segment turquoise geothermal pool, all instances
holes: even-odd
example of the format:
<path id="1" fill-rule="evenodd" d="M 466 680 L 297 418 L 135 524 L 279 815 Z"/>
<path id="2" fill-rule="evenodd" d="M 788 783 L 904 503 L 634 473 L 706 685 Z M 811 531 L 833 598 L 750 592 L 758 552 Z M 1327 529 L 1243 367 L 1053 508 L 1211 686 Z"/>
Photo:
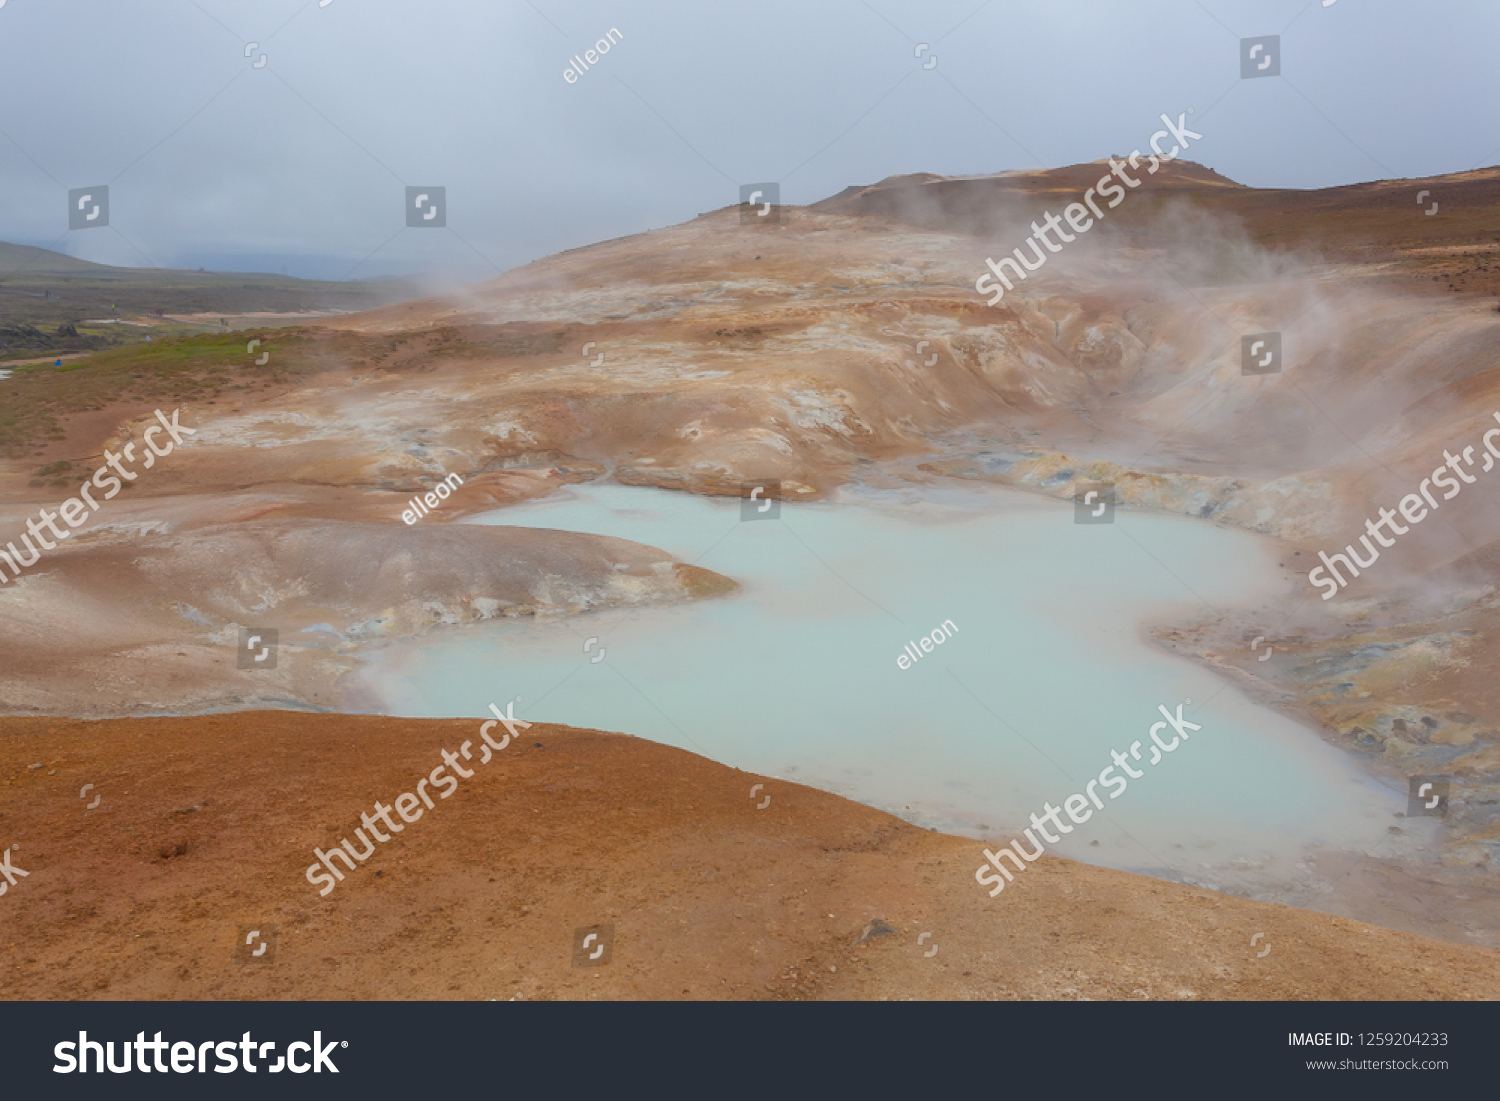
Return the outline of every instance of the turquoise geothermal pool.
<path id="1" fill-rule="evenodd" d="M 1071 504 L 997 488 L 942 492 L 847 490 L 828 503 L 783 505 L 779 519 L 741 521 L 739 501 L 603 484 L 573 488 L 567 495 L 472 518 L 470 522 L 564 529 L 633 539 L 740 581 L 739 595 L 671 607 L 598 612 L 554 621 L 510 620 L 442 631 L 367 652 L 359 683 L 393 715 L 481 718 L 518 696 L 517 717 L 619 731 L 681 747 L 746 770 L 831 790 L 932 828 L 1005 840 L 1048 803 L 1059 806 L 1138 740 L 1148 760 L 1149 726 L 1190 698 L 1184 714 L 1203 728 L 1153 766 L 1131 761 L 1145 775 L 1049 850 L 1094 863 L 1164 874 L 1270 859 L 1271 867 L 1299 861 L 1306 846 L 1378 850 L 1405 796 L 1378 783 L 1307 729 L 1250 701 L 1214 673 L 1164 652 L 1143 635 L 1149 624 L 1184 622 L 1207 602 L 1219 608 L 1257 606 L 1285 584 L 1267 543 L 1253 535 L 1186 518 L 1119 510 L 1112 524 L 1076 525 Z M 951 620 L 946 640 L 906 669 L 897 664 L 907 645 Z"/>

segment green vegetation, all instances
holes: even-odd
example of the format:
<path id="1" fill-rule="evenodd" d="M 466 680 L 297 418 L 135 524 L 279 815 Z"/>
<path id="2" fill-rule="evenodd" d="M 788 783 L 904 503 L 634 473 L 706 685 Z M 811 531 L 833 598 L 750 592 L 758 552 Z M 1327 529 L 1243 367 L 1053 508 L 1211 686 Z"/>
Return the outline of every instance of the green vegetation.
<path id="1" fill-rule="evenodd" d="M 99 410 L 116 403 L 138 402 L 143 408 L 171 408 L 190 401 L 211 400 L 223 394 L 268 389 L 286 383 L 299 374 L 323 364 L 322 351 L 305 332 L 263 335 L 259 351 L 271 352 L 271 359 L 261 367 L 246 352 L 245 333 L 205 335 L 106 350 L 59 367 L 38 365 L 16 368 L 11 378 L 0 382 L 0 455 L 17 459 L 43 441 L 64 438 L 60 418 L 76 413 Z M 45 480 L 61 472 L 45 466 L 35 475 Z"/>
<path id="2" fill-rule="evenodd" d="M 0 243 L 0 365 L 13 373 L 0 381 L 0 456 L 19 459 L 49 441 L 64 439 L 63 418 L 117 404 L 138 403 L 144 411 L 284 385 L 300 373 L 347 360 L 344 351 L 362 351 L 361 342 L 293 328 L 277 334 L 279 324 L 220 333 L 217 318 L 256 313 L 353 312 L 418 297 L 420 290 L 413 282 L 388 280 L 351 283 L 311 281 L 266 274 L 217 273 L 107 267 L 37 248 Z M 45 485 L 71 476 L 68 469 L 53 463 L 34 474 Z M 218 315 L 201 323 L 172 321 L 170 315 Z M 246 355 L 246 343 L 258 335 L 263 342 L 256 355 Z M 254 364 L 260 350 L 273 353 L 264 366 Z M 63 355 L 71 358 L 58 367 L 52 362 Z M 127 323 L 149 319 L 149 326 Z"/>
<path id="3" fill-rule="evenodd" d="M 215 323 L 196 326 L 164 321 L 147 329 L 129 324 L 87 324 L 179 314 L 215 314 L 225 317 L 247 313 L 292 313 L 302 311 L 359 311 L 420 296 L 420 288 L 407 281 L 386 280 L 359 282 L 312 281 L 267 274 L 217 273 L 107 267 L 37 248 L 0 243 L 0 360 L 89 351 L 122 344 L 143 343 L 148 332 L 154 338 L 218 329 Z"/>
<path id="4" fill-rule="evenodd" d="M 57 366 L 45 363 L 14 367 L 12 377 L 0 381 L 0 457 L 18 459 L 34 453 L 45 443 L 66 438 L 63 427 L 65 417 L 119 405 L 122 419 L 156 408 L 169 410 L 183 404 L 243 396 L 287 386 L 308 375 L 329 370 L 425 372 L 435 369 L 445 359 L 478 355 L 499 359 L 559 352 L 567 343 L 567 330 L 531 332 L 519 326 L 476 326 L 466 330 L 451 328 L 390 336 L 362 334 L 298 326 L 289 328 L 180 336 L 103 350 Z M 54 462 L 33 473 L 44 484 L 53 484 L 49 479 L 72 476 Z M 261 342 L 252 354 L 246 347 L 253 338 Z M 254 362 L 266 352 L 270 357 L 263 366 Z"/>

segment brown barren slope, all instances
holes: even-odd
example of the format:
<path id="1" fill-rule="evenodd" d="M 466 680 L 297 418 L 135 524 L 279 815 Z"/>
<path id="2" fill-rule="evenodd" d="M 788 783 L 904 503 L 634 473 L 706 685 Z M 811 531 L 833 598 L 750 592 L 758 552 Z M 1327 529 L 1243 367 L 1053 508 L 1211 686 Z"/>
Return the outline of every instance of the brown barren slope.
<path id="1" fill-rule="evenodd" d="M 922 830 L 833 795 L 736 771 L 683 751 L 620 735 L 537 724 L 482 766 L 447 799 L 385 843 L 325 899 L 302 877 L 313 849 L 352 835 L 359 813 L 408 791 L 464 740 L 478 741 L 478 720 L 431 721 L 253 712 L 209 717 L 82 722 L 51 719 L 0 719 L 0 841 L 25 875 L 0 900 L 0 995 L 8 999 L 1136 998 L 1343 999 L 1495 998 L 1500 992 L 1500 951 L 1440 943 L 1355 922 L 1044 857 L 993 900 L 973 880 L 979 844 Z M 573 967 L 574 930 L 606 923 L 615 928 L 608 964 Z M 235 958 L 247 929 L 275 939 L 261 960 Z"/>

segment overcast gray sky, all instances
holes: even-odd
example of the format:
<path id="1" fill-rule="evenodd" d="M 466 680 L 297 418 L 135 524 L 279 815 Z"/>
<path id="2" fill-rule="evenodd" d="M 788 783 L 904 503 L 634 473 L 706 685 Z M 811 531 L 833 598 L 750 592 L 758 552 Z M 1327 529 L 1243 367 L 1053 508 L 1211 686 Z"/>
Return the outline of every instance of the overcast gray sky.
<path id="1" fill-rule="evenodd" d="M 739 200 L 738 184 L 779 180 L 784 202 L 805 203 L 897 173 L 975 174 L 1075 163 L 1144 146 L 1166 112 L 1205 134 L 1189 156 L 1245 184 L 1304 188 L 1460 171 L 1500 161 L 1500 4 L 1493 0 L 1170 0 L 651 0 L 179 0 L 0 0 L 0 237 L 106 263 L 271 271 L 328 279 L 423 271 L 476 279 L 567 248 L 679 222 Z M 68 230 L 68 189 L 109 184 L 109 227 Z M 447 188 L 447 228 L 406 228 L 406 186 Z M 1281 76 L 1240 78 L 1241 38 L 1279 34 Z M 573 84 L 563 71 L 613 27 L 620 40 Z"/>

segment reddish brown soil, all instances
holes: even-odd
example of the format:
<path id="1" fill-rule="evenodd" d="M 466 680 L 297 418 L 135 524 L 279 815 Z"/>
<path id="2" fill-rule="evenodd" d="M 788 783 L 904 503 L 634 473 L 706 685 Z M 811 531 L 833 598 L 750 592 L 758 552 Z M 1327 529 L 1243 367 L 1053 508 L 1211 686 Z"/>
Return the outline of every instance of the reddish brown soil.
<path id="1" fill-rule="evenodd" d="M 0 719 L 0 841 L 26 875 L 0 899 L 0 994 L 9 999 L 1121 998 L 1358 999 L 1494 998 L 1500 995 L 1500 951 L 1442 943 L 1349 921 L 1044 857 L 993 900 L 973 880 L 979 844 L 926 831 L 833 795 L 723 767 L 693 754 L 629 737 L 536 724 L 484 766 L 444 801 L 385 843 L 325 899 L 303 876 L 314 848 L 334 846 L 378 800 L 389 804 L 477 732 L 478 721 L 422 721 L 273 712 L 189 718 L 84 722 L 50 719 Z M 573 967 L 575 929 L 606 923 L 615 930 L 608 964 Z M 274 951 L 258 960 L 235 957 L 246 928 L 274 934 Z M 893 931 L 854 945 L 877 918 Z"/>

